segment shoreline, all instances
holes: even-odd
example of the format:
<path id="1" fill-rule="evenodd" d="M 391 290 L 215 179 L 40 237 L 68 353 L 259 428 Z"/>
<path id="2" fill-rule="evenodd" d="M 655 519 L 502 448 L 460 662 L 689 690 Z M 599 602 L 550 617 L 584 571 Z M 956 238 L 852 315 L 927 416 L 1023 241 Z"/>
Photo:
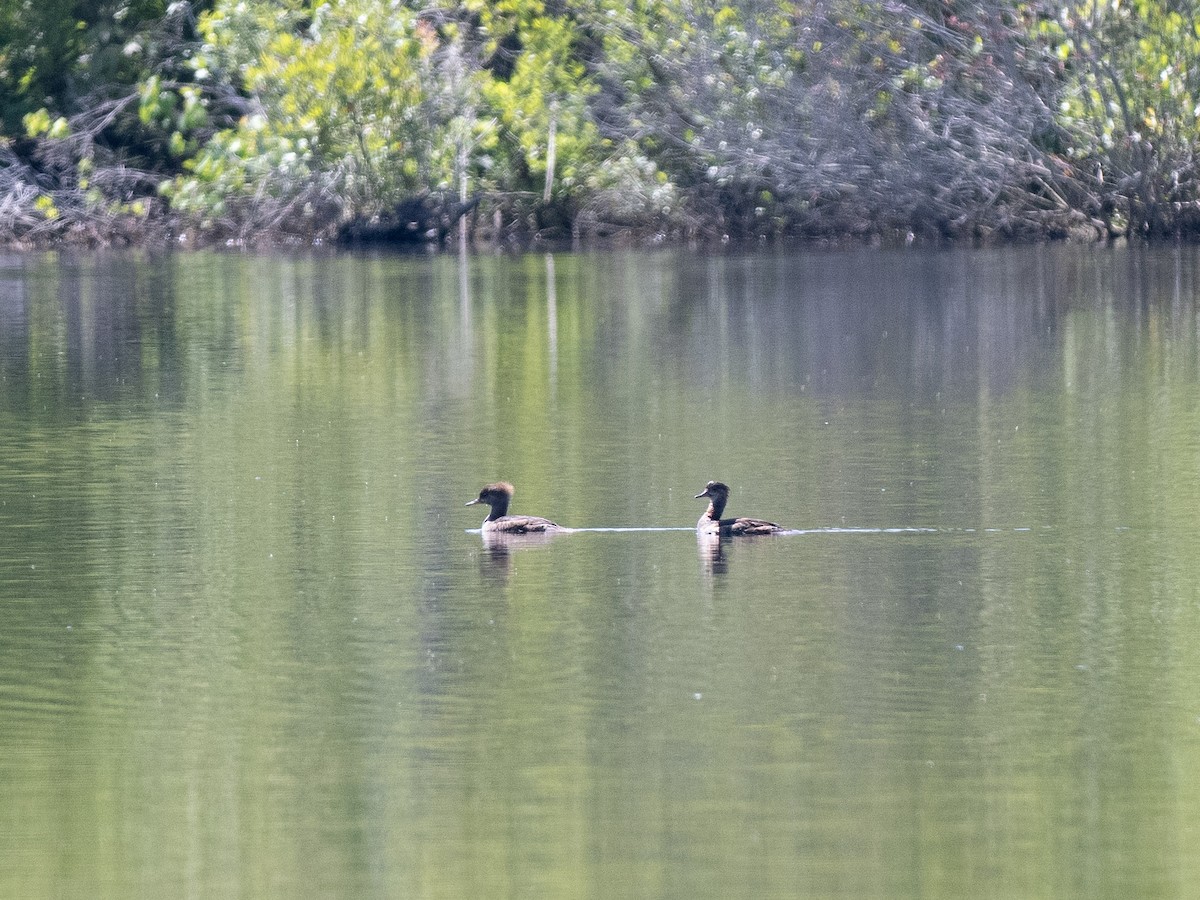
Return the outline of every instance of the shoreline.
<path id="1" fill-rule="evenodd" d="M 466 248 L 469 253 L 503 254 L 622 250 L 686 249 L 701 251 L 743 251 L 787 247 L 834 249 L 868 248 L 883 249 L 921 248 L 926 249 L 1025 247 L 1044 245 L 1200 245 L 1200 235 L 1106 235 L 1090 228 L 1047 231 L 1040 235 L 933 235 L 898 229 L 859 232 L 805 229 L 767 234 L 721 234 L 715 229 L 700 235 L 671 234 L 650 227 L 632 226 L 601 235 L 557 236 L 513 233 L 498 241 L 487 232 L 469 234 Z M 0 251 L 14 253 L 78 250 L 128 250 L 190 252 L 221 250 L 240 252 L 290 251 L 349 253 L 377 252 L 410 255 L 457 253 L 462 243 L 457 233 L 438 239 L 395 241 L 342 241 L 320 234 L 300 236 L 282 231 L 257 233 L 250 238 L 182 226 L 176 221 L 150 219 L 134 225 L 103 229 L 101 221 L 69 225 L 64 233 L 21 235 L 0 233 Z"/>

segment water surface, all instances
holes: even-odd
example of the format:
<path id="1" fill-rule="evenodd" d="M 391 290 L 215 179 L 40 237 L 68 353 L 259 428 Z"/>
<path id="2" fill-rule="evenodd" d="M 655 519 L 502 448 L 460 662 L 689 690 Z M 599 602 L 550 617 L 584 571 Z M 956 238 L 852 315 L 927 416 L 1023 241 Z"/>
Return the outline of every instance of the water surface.
<path id="1" fill-rule="evenodd" d="M 947 897 L 1184 896 L 1200 879 L 1200 564 L 1200 253 L 1060 248 L 961 252 L 797 252 L 703 257 L 682 253 L 457 258 L 42 255 L 0 257 L 0 896 L 21 897 Z M 515 509 L 590 530 L 540 542 L 487 546 L 469 498 L 497 478 L 517 485 Z M 796 530 L 787 536 L 706 547 L 691 532 L 709 478 L 732 485 L 729 513 L 768 517 Z"/>

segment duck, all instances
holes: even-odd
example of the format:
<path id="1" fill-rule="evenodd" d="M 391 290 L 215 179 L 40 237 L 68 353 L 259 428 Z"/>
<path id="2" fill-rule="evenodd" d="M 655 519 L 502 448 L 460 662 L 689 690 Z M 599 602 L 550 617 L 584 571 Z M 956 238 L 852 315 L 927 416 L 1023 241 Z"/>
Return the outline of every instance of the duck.
<path id="1" fill-rule="evenodd" d="M 709 481 L 702 492 L 696 495 L 696 499 L 709 498 L 710 502 L 706 511 L 697 522 L 697 532 L 718 534 L 724 536 L 744 536 L 778 534 L 785 530 L 782 526 L 772 522 L 748 517 L 742 517 L 722 519 L 721 516 L 732 490 L 726 484 L 718 481 Z"/>
<path id="2" fill-rule="evenodd" d="M 496 482 L 484 486 L 480 491 L 478 497 L 467 502 L 466 506 L 481 504 L 490 506 L 490 513 L 482 524 L 481 529 L 484 534 L 527 534 L 544 533 L 568 530 L 549 519 L 535 516 L 517 515 L 508 515 L 507 511 L 514 493 L 514 487 L 506 482 Z"/>

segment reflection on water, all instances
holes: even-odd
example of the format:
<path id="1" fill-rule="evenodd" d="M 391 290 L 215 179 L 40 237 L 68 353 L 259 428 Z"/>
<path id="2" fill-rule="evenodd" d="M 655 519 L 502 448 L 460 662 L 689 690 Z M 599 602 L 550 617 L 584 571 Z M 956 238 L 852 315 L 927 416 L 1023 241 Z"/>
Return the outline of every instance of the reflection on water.
<path id="1" fill-rule="evenodd" d="M 539 532 L 520 534 L 511 534 L 486 531 L 482 532 L 482 543 L 485 551 L 480 557 L 481 569 L 488 577 L 505 580 L 512 574 L 513 553 L 545 546 L 571 531 L 568 528 L 553 532 Z"/>
<path id="2" fill-rule="evenodd" d="M 676 253 L 467 258 L 26 255 L 0 257 L 0 772 L 5 787 L 1 896 L 751 896 L 1106 895 L 1184 894 L 1200 873 L 1186 825 L 1200 814 L 1195 694 L 1200 573 L 1194 552 L 1200 496 L 1200 257 L 1193 250 L 1044 249 L 978 252 L 803 252 L 702 258 Z M 546 540 L 465 533 L 461 501 L 494 476 L 520 484 L 522 507 L 582 529 Z M 695 487 L 719 471 L 741 509 L 767 511 L 796 530 L 775 538 L 723 541 L 695 535 Z"/>
<path id="3" fill-rule="evenodd" d="M 724 575 L 728 570 L 728 563 L 725 552 L 726 546 L 732 539 L 724 538 L 718 533 L 697 531 L 697 549 L 706 574 L 711 575 Z"/>

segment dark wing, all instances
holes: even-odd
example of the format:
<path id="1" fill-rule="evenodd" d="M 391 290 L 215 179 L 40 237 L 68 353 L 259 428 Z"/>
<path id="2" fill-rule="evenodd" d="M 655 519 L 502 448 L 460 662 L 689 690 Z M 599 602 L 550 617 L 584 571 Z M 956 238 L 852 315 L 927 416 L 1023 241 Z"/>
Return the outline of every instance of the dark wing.
<path id="1" fill-rule="evenodd" d="M 557 529 L 561 527 L 552 521 L 541 517 L 518 515 L 504 517 L 496 521 L 496 526 L 495 530 L 510 534 L 539 533 Z"/>
<path id="2" fill-rule="evenodd" d="M 721 532 L 735 536 L 773 534 L 785 530 L 779 525 L 772 522 L 746 517 L 737 517 L 739 518 L 721 520 Z"/>

